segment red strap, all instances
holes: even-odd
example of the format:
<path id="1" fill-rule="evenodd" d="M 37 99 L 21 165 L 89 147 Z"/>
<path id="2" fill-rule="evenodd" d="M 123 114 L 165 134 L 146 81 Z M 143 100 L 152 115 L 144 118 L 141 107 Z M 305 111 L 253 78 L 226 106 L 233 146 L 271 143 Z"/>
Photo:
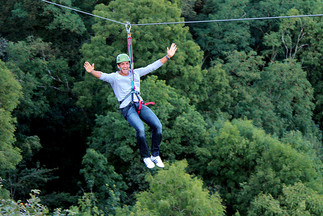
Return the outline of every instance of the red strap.
<path id="1" fill-rule="evenodd" d="M 139 115 L 140 115 L 141 107 L 143 102 L 141 101 L 139 101 L 138 114 Z"/>
<path id="2" fill-rule="evenodd" d="M 148 105 L 155 105 L 155 103 L 153 102 L 148 102 L 143 104 L 147 106 Z"/>
<path id="3" fill-rule="evenodd" d="M 152 102 L 143 103 L 143 101 L 139 101 L 138 114 L 140 115 L 142 104 L 147 105 L 145 106 L 150 105 L 156 105 L 154 104 L 156 103 Z"/>

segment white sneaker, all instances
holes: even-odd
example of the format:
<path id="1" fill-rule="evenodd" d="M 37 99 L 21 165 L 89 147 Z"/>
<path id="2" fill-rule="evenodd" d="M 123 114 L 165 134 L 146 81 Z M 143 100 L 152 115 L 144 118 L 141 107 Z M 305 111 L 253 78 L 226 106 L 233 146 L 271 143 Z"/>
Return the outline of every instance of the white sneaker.
<path id="1" fill-rule="evenodd" d="M 158 167 L 163 168 L 164 168 L 164 165 L 160 157 L 161 156 L 157 156 L 155 157 L 151 156 L 151 161 L 155 163 Z"/>
<path id="2" fill-rule="evenodd" d="M 147 168 L 151 169 L 155 167 L 155 165 L 152 161 L 150 157 L 147 157 L 143 159 L 144 162 L 147 167 Z"/>

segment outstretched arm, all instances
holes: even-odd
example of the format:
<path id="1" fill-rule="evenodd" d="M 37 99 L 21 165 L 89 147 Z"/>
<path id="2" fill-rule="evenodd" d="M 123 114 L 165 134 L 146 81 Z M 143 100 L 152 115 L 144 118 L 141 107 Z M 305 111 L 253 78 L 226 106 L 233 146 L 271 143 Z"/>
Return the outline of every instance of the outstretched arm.
<path id="1" fill-rule="evenodd" d="M 94 68 L 94 62 L 92 65 L 88 62 L 85 62 L 84 65 L 84 67 L 88 73 L 92 74 L 94 77 L 100 78 L 101 76 L 101 72 L 99 71 L 95 71 Z"/>
<path id="2" fill-rule="evenodd" d="M 170 48 L 167 47 L 167 55 L 161 59 L 160 60 L 162 64 L 166 63 L 167 61 L 168 60 L 174 56 L 177 50 L 177 47 L 175 43 L 172 43 Z"/>

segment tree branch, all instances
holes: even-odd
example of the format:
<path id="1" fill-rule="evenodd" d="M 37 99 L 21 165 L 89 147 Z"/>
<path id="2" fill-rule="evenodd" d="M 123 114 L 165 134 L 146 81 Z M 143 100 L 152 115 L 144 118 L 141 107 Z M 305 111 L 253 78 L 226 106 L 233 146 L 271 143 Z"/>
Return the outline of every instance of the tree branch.
<path id="1" fill-rule="evenodd" d="M 301 24 L 301 30 L 299 34 L 298 35 L 297 44 L 296 42 L 295 50 L 293 56 L 293 58 L 295 58 L 298 51 L 305 46 L 307 46 L 307 44 L 301 44 L 303 45 L 299 46 L 301 40 L 304 36 L 305 34 L 304 29 L 302 23 Z"/>
<path id="2" fill-rule="evenodd" d="M 282 33 L 282 41 L 286 51 L 285 57 L 288 58 L 288 48 L 285 41 L 284 37 L 284 33 Z"/>

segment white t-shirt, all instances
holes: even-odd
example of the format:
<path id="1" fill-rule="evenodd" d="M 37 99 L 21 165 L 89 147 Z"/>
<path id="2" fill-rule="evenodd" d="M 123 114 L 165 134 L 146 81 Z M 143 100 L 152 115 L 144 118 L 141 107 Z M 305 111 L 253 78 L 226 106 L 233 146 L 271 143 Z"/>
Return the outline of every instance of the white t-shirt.
<path id="1" fill-rule="evenodd" d="M 111 86 L 118 101 L 120 102 L 131 92 L 132 88 L 132 74 L 129 70 L 129 72 L 128 76 L 123 76 L 119 74 L 119 71 L 112 73 L 109 74 L 101 72 L 101 76 L 99 79 L 110 83 Z M 139 92 L 140 92 L 140 77 L 145 75 L 157 69 L 163 65 L 160 60 L 158 60 L 153 63 L 147 66 L 142 68 L 134 69 L 134 80 L 135 90 Z M 132 99 L 131 95 L 125 99 L 120 105 L 119 108 L 123 108 L 127 106 L 131 101 Z M 139 101 L 136 95 L 135 97 L 135 94 L 133 98 L 135 102 Z M 143 99 L 139 96 L 141 100 Z"/>

